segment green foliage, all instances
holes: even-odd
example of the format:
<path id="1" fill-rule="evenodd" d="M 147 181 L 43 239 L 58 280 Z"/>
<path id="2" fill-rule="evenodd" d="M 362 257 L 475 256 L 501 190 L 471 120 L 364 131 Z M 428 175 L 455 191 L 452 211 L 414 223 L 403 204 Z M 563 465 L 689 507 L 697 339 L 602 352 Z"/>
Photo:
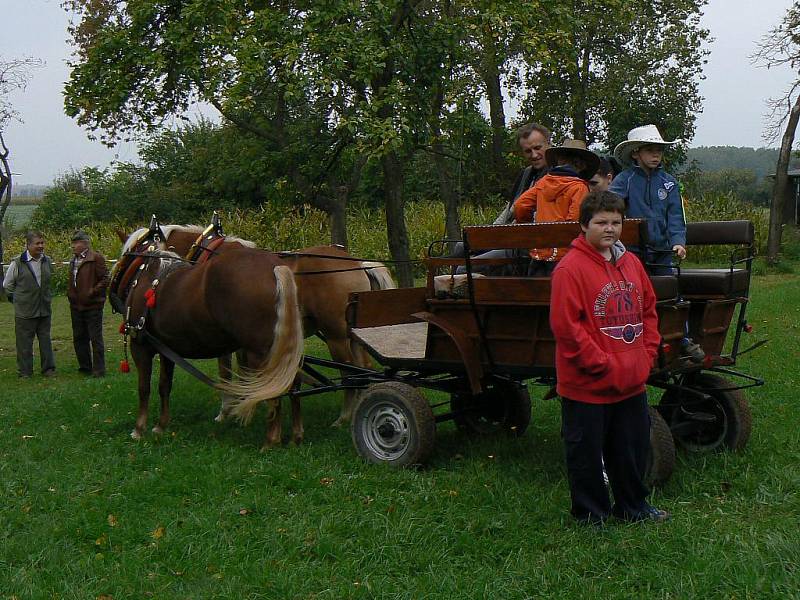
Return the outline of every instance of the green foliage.
<path id="1" fill-rule="evenodd" d="M 769 205 L 774 180 L 762 177 L 758 179 L 753 169 L 727 169 L 706 172 L 691 168 L 679 176 L 684 192 L 691 197 L 697 197 L 708 195 L 728 194 L 748 203 L 763 207 Z"/>
<path id="2" fill-rule="evenodd" d="M 527 67 L 524 76 L 528 91 L 522 105 L 522 115 L 552 127 L 557 141 L 563 137 L 576 137 L 611 149 L 625 138 L 629 129 L 648 123 L 655 123 L 667 138 L 692 139 L 695 116 L 701 105 L 698 87 L 707 50 L 703 48 L 709 32 L 700 25 L 701 12 L 708 0 L 670 0 L 653 4 L 632 3 L 625 0 L 590 1 L 549 3 L 543 19 L 562 34 L 554 38 L 549 54 L 526 54 Z M 673 162 L 682 162 L 681 148 L 673 152 Z"/>
<path id="3" fill-rule="evenodd" d="M 690 196 L 686 199 L 685 206 L 686 218 L 688 222 L 699 221 L 747 220 L 753 221 L 755 228 L 755 246 L 757 255 L 763 255 L 766 250 L 769 217 L 767 209 L 753 205 L 740 199 L 732 193 L 710 193 L 695 197 Z M 689 249 L 689 261 L 702 263 L 729 260 L 731 248 L 724 247 L 709 246 Z"/>
<path id="4" fill-rule="evenodd" d="M 687 165 L 703 172 L 732 171 L 752 171 L 759 181 L 766 176 L 774 174 L 778 158 L 779 150 L 772 148 L 757 148 L 726 146 L 703 146 L 687 149 Z"/>

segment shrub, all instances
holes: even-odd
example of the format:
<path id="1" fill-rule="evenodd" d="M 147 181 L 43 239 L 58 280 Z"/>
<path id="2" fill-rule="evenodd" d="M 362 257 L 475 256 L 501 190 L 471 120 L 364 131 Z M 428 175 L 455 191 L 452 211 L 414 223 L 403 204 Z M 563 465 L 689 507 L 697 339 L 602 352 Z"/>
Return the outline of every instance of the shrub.
<path id="1" fill-rule="evenodd" d="M 686 218 L 688 222 L 701 221 L 746 220 L 753 221 L 755 228 L 755 246 L 757 255 L 763 254 L 766 250 L 769 218 L 768 210 L 740 200 L 732 193 L 717 193 L 715 194 L 705 194 L 699 197 L 687 199 L 685 203 Z M 727 259 L 730 255 L 730 248 L 709 246 L 689 249 L 689 258 L 691 262 L 715 262 Z"/>

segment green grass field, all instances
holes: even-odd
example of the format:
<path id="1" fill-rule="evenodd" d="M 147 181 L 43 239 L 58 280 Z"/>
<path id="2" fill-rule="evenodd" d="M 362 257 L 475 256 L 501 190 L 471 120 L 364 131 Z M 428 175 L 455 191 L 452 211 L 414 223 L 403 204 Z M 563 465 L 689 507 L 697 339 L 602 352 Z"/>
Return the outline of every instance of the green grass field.
<path id="1" fill-rule="evenodd" d="M 59 370 L 56 379 L 16 379 L 12 305 L 0 304 L 0 384 L 4 391 L 0 414 L 0 483 L 4 497 L 0 535 L 0 598 L 318 599 L 605 598 L 800 598 L 800 410 L 796 396 L 800 385 L 800 276 L 774 275 L 754 279 L 751 340 L 770 338 L 770 343 L 741 359 L 742 370 L 765 378 L 768 385 L 747 391 L 755 420 L 749 446 L 739 454 L 680 455 L 676 474 L 654 497 L 654 503 L 673 512 L 673 519 L 661 525 L 611 525 L 600 530 L 574 524 L 568 516 L 568 494 L 560 440 L 558 403 L 540 400 L 545 390 L 532 386 L 533 421 L 525 437 L 475 440 L 458 433 L 451 423 L 440 424 L 432 464 L 419 471 L 395 471 L 362 463 L 353 450 L 349 431 L 329 427 L 339 413 L 336 394 L 305 401 L 306 444 L 260 453 L 265 410 L 248 426 L 213 422 L 218 403 L 213 393 L 183 373 L 176 374 L 171 430 L 161 438 L 130 439 L 136 408 L 136 375 L 115 372 L 121 353 L 118 316 L 107 314 L 108 378 L 86 380 L 76 372 L 65 299 L 56 299 L 53 333 Z M 151 404 L 151 421 L 157 414 L 157 402 Z"/>

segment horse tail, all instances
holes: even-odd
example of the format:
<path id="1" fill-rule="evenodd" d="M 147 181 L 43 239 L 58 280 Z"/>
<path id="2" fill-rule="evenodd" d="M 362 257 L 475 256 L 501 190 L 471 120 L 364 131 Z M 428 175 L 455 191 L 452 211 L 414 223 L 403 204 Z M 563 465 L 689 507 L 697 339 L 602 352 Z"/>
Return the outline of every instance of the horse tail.
<path id="1" fill-rule="evenodd" d="M 370 282 L 371 290 L 395 289 L 397 286 L 391 275 L 389 269 L 383 264 L 379 262 L 363 262 L 362 264 L 368 277 Z"/>
<path id="2" fill-rule="evenodd" d="M 302 362 L 304 337 L 295 281 L 293 274 L 288 266 L 279 265 L 274 268 L 276 280 L 276 321 L 274 329 L 273 343 L 266 359 L 260 368 L 246 370 L 240 376 L 238 382 L 221 384 L 222 391 L 235 398 L 231 403 L 231 413 L 247 424 L 251 419 L 259 402 L 280 397 L 290 389 Z"/>

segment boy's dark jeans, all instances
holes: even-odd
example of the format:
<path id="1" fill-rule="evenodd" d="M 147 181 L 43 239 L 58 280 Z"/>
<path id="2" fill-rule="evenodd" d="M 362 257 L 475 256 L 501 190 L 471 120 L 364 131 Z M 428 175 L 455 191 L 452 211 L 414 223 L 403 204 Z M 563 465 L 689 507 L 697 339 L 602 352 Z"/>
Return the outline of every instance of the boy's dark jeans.
<path id="1" fill-rule="evenodd" d="M 645 498 L 649 492 L 644 482 L 649 445 L 650 423 L 646 392 L 612 404 L 593 404 L 562 398 L 562 428 L 572 505 L 571 513 L 576 519 L 597 522 L 605 521 L 611 514 L 623 518 L 632 518 L 649 508 Z M 615 503 L 612 509 L 603 475 L 604 461 Z"/>

